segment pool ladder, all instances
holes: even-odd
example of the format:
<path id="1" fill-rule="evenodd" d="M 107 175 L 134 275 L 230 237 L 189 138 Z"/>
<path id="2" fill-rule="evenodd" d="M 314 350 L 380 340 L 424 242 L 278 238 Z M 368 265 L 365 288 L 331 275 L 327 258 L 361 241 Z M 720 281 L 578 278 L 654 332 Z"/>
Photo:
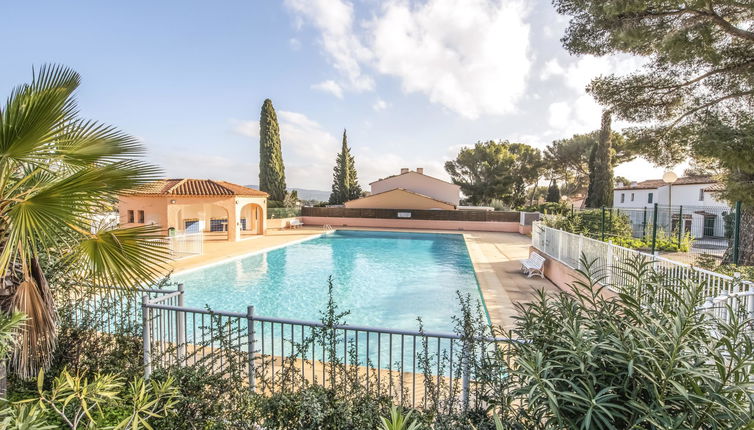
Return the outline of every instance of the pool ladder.
<path id="1" fill-rule="evenodd" d="M 334 229 L 331 225 L 327 224 L 326 224 L 324 225 L 323 226 L 323 230 L 325 233 L 329 233 L 334 231 Z"/>

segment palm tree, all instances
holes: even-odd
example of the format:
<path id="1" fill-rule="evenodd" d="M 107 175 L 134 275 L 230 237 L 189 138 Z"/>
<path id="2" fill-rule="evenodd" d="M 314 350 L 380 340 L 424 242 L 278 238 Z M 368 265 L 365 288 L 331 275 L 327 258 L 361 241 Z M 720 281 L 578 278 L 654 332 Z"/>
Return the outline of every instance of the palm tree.
<path id="1" fill-rule="evenodd" d="M 0 310 L 5 313 L 20 312 L 28 316 L 21 328 L 11 361 L 13 368 L 19 376 L 30 377 L 49 364 L 56 341 L 56 308 L 52 293 L 58 284 L 50 285 L 48 279 L 52 273 L 56 279 L 62 274 L 68 274 L 91 285 L 118 287 L 123 291 L 131 291 L 163 273 L 168 251 L 153 238 L 159 234 L 159 226 L 146 226 L 123 229 L 94 227 L 93 216 L 113 210 L 119 193 L 155 179 L 159 169 L 133 158 L 144 153 L 139 141 L 110 126 L 79 118 L 74 92 L 79 85 L 80 77 L 76 72 L 61 65 L 42 66 L 29 83 L 15 87 L 0 110 L 0 279 Z"/>

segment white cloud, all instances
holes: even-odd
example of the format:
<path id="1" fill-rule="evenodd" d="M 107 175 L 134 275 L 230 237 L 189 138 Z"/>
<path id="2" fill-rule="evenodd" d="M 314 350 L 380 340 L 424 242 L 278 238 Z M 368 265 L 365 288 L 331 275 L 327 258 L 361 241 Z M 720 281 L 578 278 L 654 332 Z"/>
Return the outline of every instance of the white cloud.
<path id="1" fill-rule="evenodd" d="M 298 39 L 294 38 L 290 38 L 289 41 L 289 45 L 292 50 L 297 51 L 301 48 L 301 43 Z"/>
<path id="2" fill-rule="evenodd" d="M 332 80 L 327 80 L 313 85 L 312 84 L 311 88 L 317 90 L 329 93 L 333 95 L 338 98 L 343 98 L 343 90 L 339 84 Z"/>
<path id="3" fill-rule="evenodd" d="M 353 4 L 345 0 L 286 0 L 286 4 L 294 13 L 297 20 L 304 19 L 319 30 L 322 45 L 333 65 L 345 78 L 346 88 L 359 91 L 374 89 L 374 82 L 363 69 L 374 70 L 382 74 L 397 78 L 405 92 L 425 94 L 429 100 L 463 116 L 471 119 L 484 115 L 501 115 L 514 111 L 517 103 L 524 94 L 531 61 L 529 50 L 530 28 L 525 21 L 528 11 L 523 0 L 429 0 L 422 5 L 414 5 L 403 0 L 386 1 L 379 10 L 372 11 L 372 18 L 358 26 L 354 22 Z"/>
<path id="4" fill-rule="evenodd" d="M 500 115 L 514 111 L 517 102 L 524 93 L 531 62 L 529 55 L 529 25 L 523 21 L 527 13 L 523 3 L 512 0 L 497 1 L 479 0 L 430 0 L 425 4 L 416 8 L 403 1 L 390 1 L 383 8 L 381 15 L 372 20 L 369 26 L 375 66 L 379 72 L 399 78 L 403 88 L 407 93 L 418 92 L 427 95 L 431 101 L 439 104 L 468 118 L 476 118 L 482 115 Z"/>
<path id="5" fill-rule="evenodd" d="M 607 75 L 611 74 L 624 75 L 638 69 L 646 61 L 637 57 L 625 56 L 626 55 L 598 57 L 590 55 L 583 55 L 573 62 L 565 66 L 561 65 L 557 59 L 551 59 L 546 63 L 540 75 L 541 79 L 545 80 L 557 77 L 561 77 L 567 86 L 577 91 L 584 91 L 585 87 L 595 78 L 601 75 Z"/>
<path id="6" fill-rule="evenodd" d="M 334 135 L 323 129 L 319 123 L 301 113 L 277 110 L 286 174 L 286 181 L 288 186 L 328 190 L 336 153 L 339 149 L 339 141 Z M 231 123 L 233 132 L 255 139 L 259 139 L 259 122 L 255 120 L 245 121 L 232 120 Z"/>
<path id="7" fill-rule="evenodd" d="M 389 105 L 387 102 L 381 99 L 377 99 L 372 106 L 373 110 L 377 111 L 381 111 L 386 109 Z"/>
<path id="8" fill-rule="evenodd" d="M 341 0 L 286 0 L 285 5 L 296 14 L 297 21 L 304 18 L 314 26 L 320 33 L 320 42 L 332 63 L 333 67 L 345 77 L 350 88 L 359 91 L 374 89 L 374 82 L 371 77 L 363 73 L 360 62 L 369 58 L 370 54 L 369 50 L 364 47 L 354 31 L 354 14 L 353 5 L 349 2 Z"/>

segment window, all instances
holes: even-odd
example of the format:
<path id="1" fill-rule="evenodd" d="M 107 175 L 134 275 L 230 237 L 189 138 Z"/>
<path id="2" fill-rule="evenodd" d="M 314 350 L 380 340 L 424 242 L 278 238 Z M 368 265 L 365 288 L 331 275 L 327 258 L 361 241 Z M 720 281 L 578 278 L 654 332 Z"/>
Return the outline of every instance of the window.
<path id="1" fill-rule="evenodd" d="M 223 218 L 221 219 L 217 218 L 213 218 L 211 219 L 210 220 L 210 232 L 221 232 L 228 231 L 227 226 L 228 222 L 227 218 Z"/>
<path id="2" fill-rule="evenodd" d="M 625 201 L 625 193 L 621 193 L 620 203 L 624 203 Z"/>
<path id="3" fill-rule="evenodd" d="M 648 194 L 648 198 L 647 202 L 649 203 L 653 203 L 653 193 L 651 192 L 649 193 Z"/>
<path id="4" fill-rule="evenodd" d="M 139 223 L 143 224 L 145 221 L 145 215 L 143 210 L 139 210 L 138 213 L 138 223 Z"/>
<path id="5" fill-rule="evenodd" d="M 701 189 L 699 191 L 699 201 L 704 201 L 704 191 L 705 190 Z"/>
<path id="6" fill-rule="evenodd" d="M 635 198 L 635 193 L 632 192 L 631 195 L 631 202 L 633 202 Z"/>
<path id="7" fill-rule="evenodd" d="M 134 223 L 135 221 L 134 215 L 134 211 L 132 210 L 128 210 L 127 213 L 128 219 L 128 223 Z"/>

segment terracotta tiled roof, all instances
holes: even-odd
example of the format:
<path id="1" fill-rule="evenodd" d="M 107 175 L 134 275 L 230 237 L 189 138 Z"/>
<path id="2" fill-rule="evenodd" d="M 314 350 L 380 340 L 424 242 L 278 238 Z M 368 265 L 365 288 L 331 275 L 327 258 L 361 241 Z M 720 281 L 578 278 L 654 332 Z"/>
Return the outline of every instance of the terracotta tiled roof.
<path id="1" fill-rule="evenodd" d="M 626 190 L 649 189 L 656 189 L 664 186 L 667 184 L 661 179 L 653 179 L 636 183 L 635 185 L 631 185 L 615 188 L 615 190 Z M 715 184 L 719 182 L 714 177 L 708 176 L 699 176 L 695 177 L 684 177 L 680 178 L 672 184 L 675 186 L 680 185 L 705 184 Z"/>
<path id="2" fill-rule="evenodd" d="M 719 183 L 715 183 L 708 186 L 703 189 L 706 192 L 713 192 L 724 191 L 725 189 L 725 184 L 718 182 Z"/>
<path id="3" fill-rule="evenodd" d="M 163 179 L 146 184 L 134 190 L 131 194 L 160 196 L 158 195 L 173 196 L 241 196 L 268 197 L 267 193 L 254 189 L 231 183 L 224 181 L 218 181 L 206 179 Z"/>

